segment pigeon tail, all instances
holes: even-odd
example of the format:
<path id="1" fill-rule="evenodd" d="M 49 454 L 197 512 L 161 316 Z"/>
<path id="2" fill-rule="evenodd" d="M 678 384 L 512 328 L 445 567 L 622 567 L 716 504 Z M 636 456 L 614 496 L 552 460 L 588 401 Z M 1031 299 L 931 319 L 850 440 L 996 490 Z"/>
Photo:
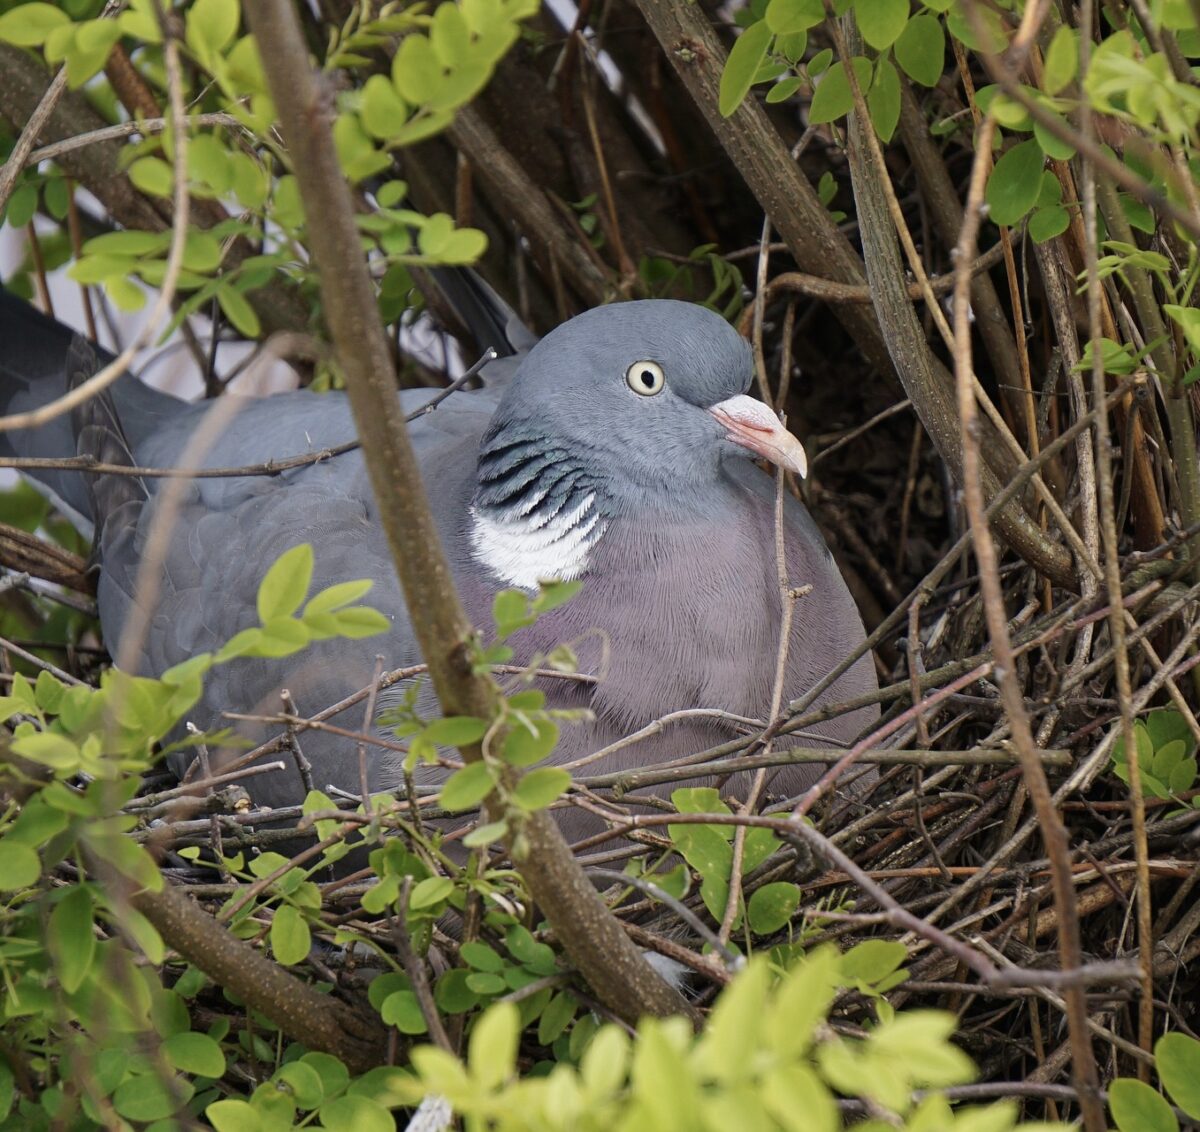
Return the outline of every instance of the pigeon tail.
<path id="1" fill-rule="evenodd" d="M 114 357 L 103 348 L 87 343 L 72 330 L 0 287 L 0 416 L 30 411 L 55 401 L 68 390 L 72 376 L 88 368 L 87 377 Z M 107 462 L 132 464 L 128 454 L 165 422 L 187 407 L 182 400 L 149 388 L 127 373 L 106 390 L 106 418 L 119 421 L 124 454 L 112 448 L 105 457 L 98 451 L 91 453 Z M 63 414 L 36 428 L 0 430 L 0 456 L 15 458 L 55 458 L 81 452 L 77 431 L 82 425 L 105 420 L 80 421 L 76 414 Z M 39 468 L 26 474 L 84 534 L 90 533 L 93 521 L 92 475 L 77 471 Z"/>

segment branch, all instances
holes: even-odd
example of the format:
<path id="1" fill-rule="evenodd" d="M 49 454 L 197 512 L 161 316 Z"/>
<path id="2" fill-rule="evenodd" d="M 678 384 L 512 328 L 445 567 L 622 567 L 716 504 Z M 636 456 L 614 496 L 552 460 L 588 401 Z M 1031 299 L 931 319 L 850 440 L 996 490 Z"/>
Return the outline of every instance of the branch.
<path id="1" fill-rule="evenodd" d="M 319 88 L 292 5 L 286 0 L 266 0 L 247 7 L 251 28 L 262 47 L 263 67 L 280 117 L 307 216 L 322 218 L 309 229 L 329 328 L 341 362 L 373 489 L 421 650 L 445 714 L 494 718 L 500 695 L 492 679 L 473 671 L 470 661 L 471 627 L 459 602 L 432 515 L 421 490 L 419 468 L 400 409 L 393 364 L 381 325 L 355 222 L 351 194 L 337 159 L 330 128 L 333 91 Z M 554 820 L 544 811 L 532 815 L 522 831 L 530 848 L 519 864 L 527 886 L 574 963 L 604 1003 L 629 1022 L 646 1013 L 663 1015 L 688 1011 L 683 999 L 655 973 L 612 916 L 572 856 Z M 465 758 L 482 757 L 477 746 L 463 751 Z"/>
<path id="2" fill-rule="evenodd" d="M 316 990 L 219 925 L 211 915 L 173 886 L 167 883 L 160 892 L 142 892 L 130 897 L 130 903 L 152 923 L 166 942 L 220 985 L 237 995 L 248 1007 L 260 1011 L 288 1035 L 313 1050 L 331 1053 L 342 1059 L 353 1072 L 360 1073 L 386 1062 L 389 1032 L 375 1016 L 354 1009 L 327 994 Z"/>

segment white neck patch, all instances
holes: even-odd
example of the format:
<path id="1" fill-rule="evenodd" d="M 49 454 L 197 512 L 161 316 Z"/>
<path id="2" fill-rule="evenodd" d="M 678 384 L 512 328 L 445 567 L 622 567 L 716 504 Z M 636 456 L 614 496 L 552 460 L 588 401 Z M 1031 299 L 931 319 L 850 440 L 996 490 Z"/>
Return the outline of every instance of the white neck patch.
<path id="1" fill-rule="evenodd" d="M 607 521 L 594 509 L 595 495 L 590 492 L 573 510 L 560 512 L 549 518 L 527 516 L 531 504 L 505 510 L 484 509 L 472 504 L 470 538 L 475 558 L 503 582 L 532 592 L 537 590 L 539 582 L 546 579 L 573 580 L 585 573 L 590 552 L 606 529 Z"/>

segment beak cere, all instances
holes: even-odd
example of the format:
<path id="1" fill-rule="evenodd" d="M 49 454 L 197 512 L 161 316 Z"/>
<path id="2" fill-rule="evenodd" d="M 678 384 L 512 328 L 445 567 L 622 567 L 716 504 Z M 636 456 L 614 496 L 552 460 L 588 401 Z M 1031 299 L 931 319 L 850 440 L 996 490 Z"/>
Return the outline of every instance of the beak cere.
<path id="1" fill-rule="evenodd" d="M 807 459 L 800 441 L 786 430 L 769 407 L 745 395 L 738 395 L 709 407 L 708 412 L 726 429 L 726 438 L 775 465 L 804 477 L 807 471 Z"/>

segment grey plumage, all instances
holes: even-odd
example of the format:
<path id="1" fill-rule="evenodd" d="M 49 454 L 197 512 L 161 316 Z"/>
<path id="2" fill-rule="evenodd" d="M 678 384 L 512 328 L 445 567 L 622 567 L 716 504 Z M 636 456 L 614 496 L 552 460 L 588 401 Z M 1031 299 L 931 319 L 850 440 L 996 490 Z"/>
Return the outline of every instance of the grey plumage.
<path id="1" fill-rule="evenodd" d="M 598 308 L 561 326 L 533 347 L 505 387 L 458 393 L 411 427 L 426 488 L 465 608 L 475 625 L 488 626 L 493 595 L 548 561 L 581 571 L 582 594 L 512 639 L 520 660 L 569 640 L 596 684 L 545 681 L 553 706 L 591 708 L 596 722 L 565 727 L 554 762 L 576 759 L 669 712 L 701 707 L 761 718 L 769 711 L 781 613 L 776 573 L 772 481 L 753 466 L 733 427 L 708 410 L 745 392 L 753 370 L 745 343 L 717 315 L 689 304 L 653 300 Z M 293 544 L 311 541 L 317 558 L 313 589 L 360 576 L 376 581 L 367 601 L 393 619 L 390 633 L 363 641 L 327 640 L 284 660 L 242 659 L 214 670 L 193 720 L 201 729 L 221 725 L 220 711 L 273 712 L 286 686 L 302 712 L 313 713 L 369 682 L 377 653 L 389 668 L 420 662 L 360 455 L 355 452 L 275 476 L 198 480 L 187 486 L 140 661 L 141 672 L 153 675 L 199 651 L 215 649 L 255 620 L 255 592 L 266 567 Z M 839 572 L 806 510 L 789 497 L 784 511 L 788 577 L 814 589 L 796 608 L 784 695 L 799 696 L 863 639 L 860 619 Z M 56 472 L 42 478 L 76 512 L 100 522 L 100 620 L 112 650 L 136 600 L 134 578 L 164 481 L 146 480 L 88 493 L 77 475 Z M 205 467 L 236 466 L 332 447 L 355 436 L 345 398 L 304 391 L 242 402 L 203 460 Z M 71 338 L 62 328 L 0 293 L 0 367 L 5 413 L 46 401 L 61 391 Z M 210 406 L 185 404 L 124 378 L 112 389 L 112 435 L 143 465 L 172 465 Z M 732 736 L 731 726 L 711 718 L 674 725 L 588 769 L 602 772 L 691 754 Z M 87 421 L 0 436 L 0 450 L 22 454 L 71 454 L 78 435 L 93 446 L 103 442 L 102 407 Z M 318 786 L 359 787 L 354 743 L 311 731 L 302 739 Z M 292 772 L 255 778 L 248 786 L 258 802 L 275 805 L 297 801 L 300 783 Z M 831 702 L 875 687 L 870 658 L 864 658 L 825 696 Z M 399 785 L 397 759 L 373 752 L 369 777 L 375 790 Z M 816 728 L 833 742 L 849 740 L 872 716 L 863 711 Z M 794 793 L 814 778 L 812 768 L 778 773 L 771 789 Z M 433 395 L 425 391 L 400 394 L 407 410 Z M 357 728 L 361 707 L 332 722 Z M 662 389 L 647 396 L 657 372 L 643 361 L 661 366 Z M 762 421 L 750 424 L 750 442 L 762 437 Z"/>

